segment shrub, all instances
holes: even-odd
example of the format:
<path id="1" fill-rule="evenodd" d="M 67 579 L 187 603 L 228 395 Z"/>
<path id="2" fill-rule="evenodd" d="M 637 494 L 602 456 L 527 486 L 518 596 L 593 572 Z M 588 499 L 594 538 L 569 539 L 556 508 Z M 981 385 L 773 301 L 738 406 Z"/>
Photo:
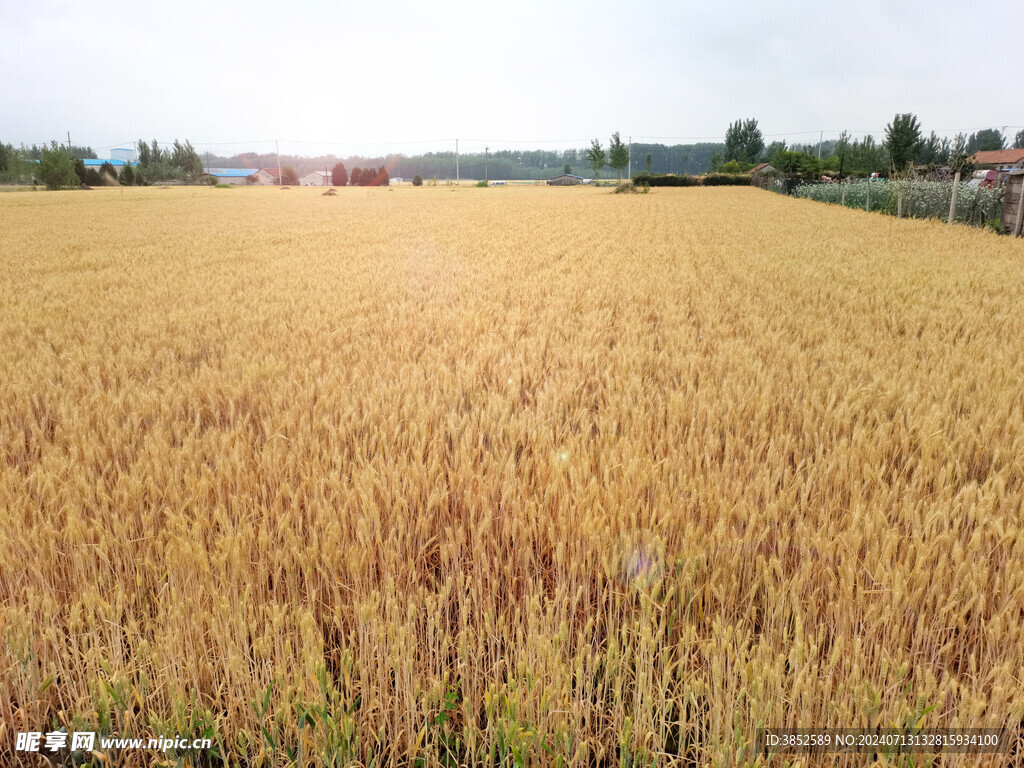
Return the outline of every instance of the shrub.
<path id="1" fill-rule="evenodd" d="M 479 188 L 489 187 L 489 182 L 485 180 L 482 180 L 477 182 L 476 186 Z"/>
<path id="2" fill-rule="evenodd" d="M 117 173 L 112 164 L 108 162 L 103 162 L 99 170 L 99 175 L 101 179 L 101 183 L 106 186 L 113 186 L 118 184 Z"/>
<path id="3" fill-rule="evenodd" d="M 423 180 L 421 175 L 418 174 L 413 177 L 412 182 L 412 186 L 423 186 Z"/>
<path id="4" fill-rule="evenodd" d="M 75 170 L 75 160 L 67 149 L 53 142 L 50 148 L 43 149 L 38 169 L 39 177 L 48 188 L 52 190 L 79 186 L 80 182 Z"/>
<path id="5" fill-rule="evenodd" d="M 747 163 L 741 163 L 736 160 L 730 160 L 717 168 L 715 173 L 732 174 L 739 174 L 747 172 L 751 166 Z"/>
<path id="6" fill-rule="evenodd" d="M 749 186 L 753 178 L 748 174 L 712 173 L 704 176 L 703 183 L 704 186 L 727 186 L 731 185 L 742 186 L 744 185 Z"/>
<path id="7" fill-rule="evenodd" d="M 289 166 L 284 166 L 281 171 L 281 179 L 283 185 L 297 186 L 299 183 L 299 178 L 297 173 L 293 167 Z"/>
<path id="8" fill-rule="evenodd" d="M 649 192 L 650 186 L 648 182 L 645 181 L 635 182 L 626 182 L 618 185 L 614 190 L 614 194 L 646 194 Z"/>

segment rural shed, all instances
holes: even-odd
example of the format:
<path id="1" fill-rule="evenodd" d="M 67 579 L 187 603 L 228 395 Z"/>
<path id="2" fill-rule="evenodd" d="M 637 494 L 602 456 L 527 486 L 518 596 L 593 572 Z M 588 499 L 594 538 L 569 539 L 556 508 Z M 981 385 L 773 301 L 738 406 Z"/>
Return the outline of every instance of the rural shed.
<path id="1" fill-rule="evenodd" d="M 575 175 L 563 173 L 547 181 L 548 185 L 560 186 L 579 185 L 584 184 L 584 178 Z"/>
<path id="2" fill-rule="evenodd" d="M 257 169 L 219 169 L 211 168 L 206 171 L 207 174 L 214 177 L 219 184 L 244 185 L 250 182 L 250 178 L 254 177 L 257 172 Z"/>
<path id="3" fill-rule="evenodd" d="M 1002 222 L 1007 232 L 1014 236 L 1024 236 L 1024 169 L 1015 169 L 1006 173 L 1004 177 L 1004 185 L 1005 191 L 1003 201 Z"/>

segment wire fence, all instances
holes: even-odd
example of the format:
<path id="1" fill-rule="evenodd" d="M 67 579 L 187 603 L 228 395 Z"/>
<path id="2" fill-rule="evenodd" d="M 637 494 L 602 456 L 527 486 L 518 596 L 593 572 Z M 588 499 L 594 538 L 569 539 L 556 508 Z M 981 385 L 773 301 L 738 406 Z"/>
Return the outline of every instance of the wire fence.
<path id="1" fill-rule="evenodd" d="M 863 180 L 851 182 L 804 182 L 797 180 L 778 178 L 755 179 L 755 185 L 761 188 L 800 198 L 903 217 L 927 219 L 938 218 L 979 227 L 987 227 L 999 230 L 1002 225 L 1004 190 L 1001 186 L 985 186 L 970 182 L 899 180 Z"/>

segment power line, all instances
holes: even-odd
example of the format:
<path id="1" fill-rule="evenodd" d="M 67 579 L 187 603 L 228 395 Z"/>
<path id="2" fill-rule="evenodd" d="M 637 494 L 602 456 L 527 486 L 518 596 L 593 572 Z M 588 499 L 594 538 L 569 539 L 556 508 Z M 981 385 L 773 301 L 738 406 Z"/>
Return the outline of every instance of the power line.
<path id="1" fill-rule="evenodd" d="M 287 144 L 297 144 L 327 146 L 387 146 L 417 144 L 436 144 L 451 143 L 457 139 L 452 138 L 445 138 L 441 139 L 428 139 L 396 141 L 320 141 L 292 140 L 288 139 L 280 141 Z"/>
<path id="2" fill-rule="evenodd" d="M 562 143 L 577 143 L 585 144 L 589 143 L 591 139 L 572 138 L 568 139 L 507 139 L 485 138 L 467 138 L 461 140 L 485 143 L 523 144 Z"/>

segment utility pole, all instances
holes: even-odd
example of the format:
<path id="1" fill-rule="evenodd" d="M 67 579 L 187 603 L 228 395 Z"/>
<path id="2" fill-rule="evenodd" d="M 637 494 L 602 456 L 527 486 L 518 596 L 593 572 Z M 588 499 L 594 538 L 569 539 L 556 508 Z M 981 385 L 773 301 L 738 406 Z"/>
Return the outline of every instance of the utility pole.
<path id="1" fill-rule="evenodd" d="M 627 178 L 630 179 L 632 178 L 631 171 L 631 150 L 632 138 L 630 135 L 629 140 L 629 149 L 628 147 L 629 156 L 627 174 Z"/>
<path id="2" fill-rule="evenodd" d="M 457 138 L 455 139 L 456 153 L 456 165 L 457 187 L 460 183 L 459 168 L 459 139 Z"/>
<path id="3" fill-rule="evenodd" d="M 279 149 L 279 145 L 278 140 L 275 139 L 275 152 L 277 156 L 278 173 L 279 183 L 280 186 L 283 186 L 283 180 L 282 176 Z"/>
<path id="4" fill-rule="evenodd" d="M 70 133 L 69 130 L 67 134 L 68 138 L 68 146 L 69 154 L 71 151 L 71 146 L 72 148 L 71 141 Z"/>
<path id="5" fill-rule="evenodd" d="M 489 183 L 488 166 L 489 154 L 489 147 L 485 147 L 485 183 Z"/>
<path id="6" fill-rule="evenodd" d="M 821 159 L 821 155 L 823 135 L 823 129 L 820 133 L 819 138 L 818 157 L 819 161 Z"/>

